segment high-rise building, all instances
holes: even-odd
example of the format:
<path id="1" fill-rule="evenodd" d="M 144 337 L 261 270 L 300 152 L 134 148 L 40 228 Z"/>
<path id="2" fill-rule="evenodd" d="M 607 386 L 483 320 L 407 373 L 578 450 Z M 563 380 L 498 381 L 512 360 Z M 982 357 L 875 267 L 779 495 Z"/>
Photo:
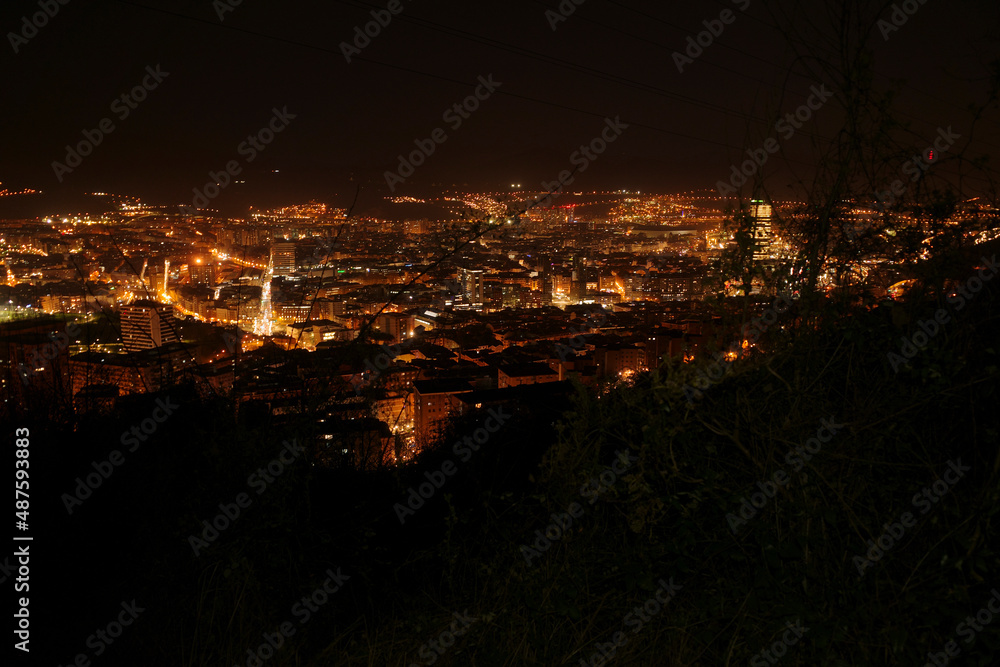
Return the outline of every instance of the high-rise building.
<path id="1" fill-rule="evenodd" d="M 754 221 L 754 261 L 773 259 L 771 222 L 772 206 L 761 200 L 751 200 L 749 212 Z"/>
<path id="2" fill-rule="evenodd" d="M 171 306 L 147 300 L 140 300 L 121 308 L 121 333 L 124 346 L 127 352 L 133 352 L 160 347 L 172 342 L 178 342 L 176 322 L 173 315 Z"/>
<path id="3" fill-rule="evenodd" d="M 296 264 L 295 243 L 290 241 L 280 241 L 272 243 L 271 260 L 274 276 L 284 276 L 291 275 L 296 270 Z"/>
<path id="4" fill-rule="evenodd" d="M 478 308 L 482 307 L 484 300 L 483 284 L 484 276 L 484 271 L 480 269 L 462 269 L 463 293 L 468 303 L 474 308 Z"/>
<path id="5" fill-rule="evenodd" d="M 575 302 L 580 302 L 586 297 L 587 291 L 587 275 L 586 266 L 587 258 L 580 255 L 576 255 L 573 260 L 573 269 L 571 281 L 570 295 L 570 299 Z"/>

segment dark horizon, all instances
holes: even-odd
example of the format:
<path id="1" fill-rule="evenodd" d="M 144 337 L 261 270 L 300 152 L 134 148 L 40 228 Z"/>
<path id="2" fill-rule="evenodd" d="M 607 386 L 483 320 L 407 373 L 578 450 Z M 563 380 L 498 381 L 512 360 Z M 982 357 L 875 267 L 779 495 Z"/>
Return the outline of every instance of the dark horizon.
<path id="1" fill-rule="evenodd" d="M 500 190 L 515 182 L 537 190 L 571 167 L 572 152 L 599 135 L 606 119 L 619 117 L 629 127 L 576 177 L 574 190 L 628 189 L 673 192 L 716 187 L 745 156 L 773 135 L 782 145 L 767 168 L 772 188 L 780 195 L 802 194 L 793 179 L 808 180 L 817 161 L 810 142 L 833 134 L 844 121 L 837 101 L 824 102 L 793 136 L 776 131 L 775 120 L 806 103 L 817 86 L 838 90 L 817 62 L 794 61 L 785 39 L 774 26 L 782 9 L 744 0 L 666 11 L 655 3 L 586 2 L 559 21 L 546 14 L 559 3 L 523 2 L 499 10 L 453 2 L 431 8 L 400 1 L 400 10 L 349 63 L 340 48 L 386 4 L 360 2 L 310 3 L 294 11 L 246 3 L 220 13 L 212 3 L 183 2 L 155 8 L 126 1 L 63 5 L 30 40 L 13 37 L 39 5 L 25 2 L 4 6 L 8 103 L 5 109 L 6 149 L 0 157 L 0 188 L 32 188 L 64 199 L 87 191 L 133 195 L 150 204 L 184 203 L 235 159 L 241 174 L 211 204 L 234 216 L 249 208 L 314 199 L 343 206 L 360 186 L 364 198 L 377 202 L 391 193 L 384 176 L 439 127 L 445 138 L 394 194 L 426 196 L 452 184 L 474 192 Z M 984 0 L 965 6 L 925 3 L 897 29 L 870 34 L 879 88 L 903 79 L 895 107 L 900 122 L 908 123 L 907 148 L 918 154 L 948 125 L 967 138 L 971 127 L 966 105 L 984 101 L 989 61 L 999 53 L 1000 8 Z M 242 142 L 269 124 L 275 110 L 292 116 L 261 151 L 251 150 Z M 999 125 L 981 122 L 967 159 L 1000 148 Z M 689 48 L 687 38 L 709 29 L 722 32 L 691 63 L 672 55 Z M 71 172 L 52 164 L 73 161 L 66 149 L 85 140 L 84 130 L 101 141 Z M 477 109 L 461 118 L 452 109 L 491 77 L 499 85 L 476 101 Z M 810 40 L 808 24 L 837 18 L 829 7 L 791 21 Z M 121 100 L 122 94 L 146 83 L 143 102 Z M 889 4 L 870 20 L 892 21 L 893 7 Z M 93 135 L 106 118 L 112 131 Z"/>

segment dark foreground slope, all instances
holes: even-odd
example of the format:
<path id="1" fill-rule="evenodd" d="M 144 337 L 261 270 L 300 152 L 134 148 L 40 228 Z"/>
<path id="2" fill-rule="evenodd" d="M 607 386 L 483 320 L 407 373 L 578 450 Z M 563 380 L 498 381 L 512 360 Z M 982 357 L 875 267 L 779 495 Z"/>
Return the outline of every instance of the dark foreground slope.
<path id="1" fill-rule="evenodd" d="M 622 665 L 786 664 L 791 665 L 924 665 L 930 655 L 953 664 L 991 665 L 1000 660 L 1000 615 L 984 624 L 1000 606 L 1000 542 L 996 535 L 1000 494 L 1000 428 L 997 281 L 967 299 L 934 294 L 856 312 L 837 321 L 802 322 L 794 336 L 770 341 L 776 351 L 733 367 L 689 406 L 683 385 L 700 386 L 690 367 L 672 368 L 599 399 L 581 394 L 527 493 L 486 498 L 457 510 L 451 541 L 440 544 L 441 574 L 425 585 L 435 593 L 406 599 L 395 623 L 379 626 L 356 644 L 339 640 L 314 664 L 439 664 L 516 665 L 602 664 L 592 656 L 606 654 Z M 449 649 L 443 646 L 453 611 L 466 611 L 478 620 Z M 968 264 L 951 270 L 953 287 L 976 287 L 977 270 Z M 619 450 L 636 459 L 622 475 L 609 470 Z M 931 321 L 942 310 L 936 335 Z"/>
<path id="2" fill-rule="evenodd" d="M 689 404 L 682 387 L 697 384 L 698 364 L 677 364 L 599 397 L 581 391 L 571 406 L 541 401 L 516 415 L 466 460 L 455 455 L 450 441 L 409 470 L 375 475 L 325 472 L 298 458 L 261 488 L 247 477 L 279 455 L 283 441 L 310 438 L 309 430 L 234 418 L 224 403 L 204 403 L 180 394 L 171 398 L 181 406 L 70 515 L 60 494 L 72 491 L 75 479 L 117 447 L 121 432 L 154 409 L 152 399 L 123 413 L 82 424 L 74 433 L 37 423 L 32 467 L 39 480 L 37 559 L 36 641 L 56 664 L 71 664 L 78 653 L 98 664 L 186 665 L 341 665 L 590 665 L 603 653 L 621 665 L 923 665 L 931 654 L 960 651 L 951 664 L 990 665 L 1000 660 L 1000 619 L 987 609 L 1000 574 L 996 526 L 1000 495 L 997 286 L 994 280 L 959 307 L 943 293 L 820 320 L 787 315 L 796 332 L 769 339 L 770 352 L 734 364 Z M 429 501 L 401 523 L 393 505 L 450 461 L 458 469 Z M 87 637 L 108 625 L 133 598 L 144 611 L 109 645 Z M 232 509 L 242 492 L 251 500 L 215 539 L 193 545 L 191 535 L 209 536 L 201 522 Z M 940 308 L 949 316 L 903 366 L 890 357 L 932 321 Z M 964 287 L 977 270 L 968 263 L 951 277 Z M 458 425 L 458 434 L 473 432 L 479 422 Z"/>

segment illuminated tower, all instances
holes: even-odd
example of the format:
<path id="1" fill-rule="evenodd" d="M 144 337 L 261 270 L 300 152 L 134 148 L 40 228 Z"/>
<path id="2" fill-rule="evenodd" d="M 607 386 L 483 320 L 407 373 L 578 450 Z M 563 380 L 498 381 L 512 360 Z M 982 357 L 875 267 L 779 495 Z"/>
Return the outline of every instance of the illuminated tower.
<path id="1" fill-rule="evenodd" d="M 581 302 L 586 296 L 587 291 L 586 284 L 586 258 L 578 255 L 574 259 L 574 264 L 571 278 L 570 297 L 575 303 Z"/>
<path id="2" fill-rule="evenodd" d="M 759 261 L 773 259 L 771 221 L 773 207 L 761 200 L 751 200 L 749 212 L 754 221 L 754 260 Z"/>
<path id="3" fill-rule="evenodd" d="M 480 269 L 462 269 L 463 293 L 466 299 L 473 308 L 481 308 L 484 300 L 483 289 L 484 271 Z"/>

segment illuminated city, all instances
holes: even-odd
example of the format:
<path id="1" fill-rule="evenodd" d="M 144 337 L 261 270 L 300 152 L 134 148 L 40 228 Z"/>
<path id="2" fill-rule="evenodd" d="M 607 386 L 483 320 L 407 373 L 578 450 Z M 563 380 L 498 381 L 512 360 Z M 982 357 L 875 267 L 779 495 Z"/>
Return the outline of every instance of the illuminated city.
<path id="1" fill-rule="evenodd" d="M 14 517 L 0 577 L 13 596 L 14 664 L 68 667 L 716 667 L 1000 665 L 1000 554 L 995 547 L 1000 490 L 1000 171 L 1000 5 L 992 0 L 666 3 L 643 0 L 536 0 L 524 3 L 317 2 L 85 3 L 62 0 L 14 0 L 6 4 L 4 149 L 0 153 L 0 417 L 12 461 Z"/>

